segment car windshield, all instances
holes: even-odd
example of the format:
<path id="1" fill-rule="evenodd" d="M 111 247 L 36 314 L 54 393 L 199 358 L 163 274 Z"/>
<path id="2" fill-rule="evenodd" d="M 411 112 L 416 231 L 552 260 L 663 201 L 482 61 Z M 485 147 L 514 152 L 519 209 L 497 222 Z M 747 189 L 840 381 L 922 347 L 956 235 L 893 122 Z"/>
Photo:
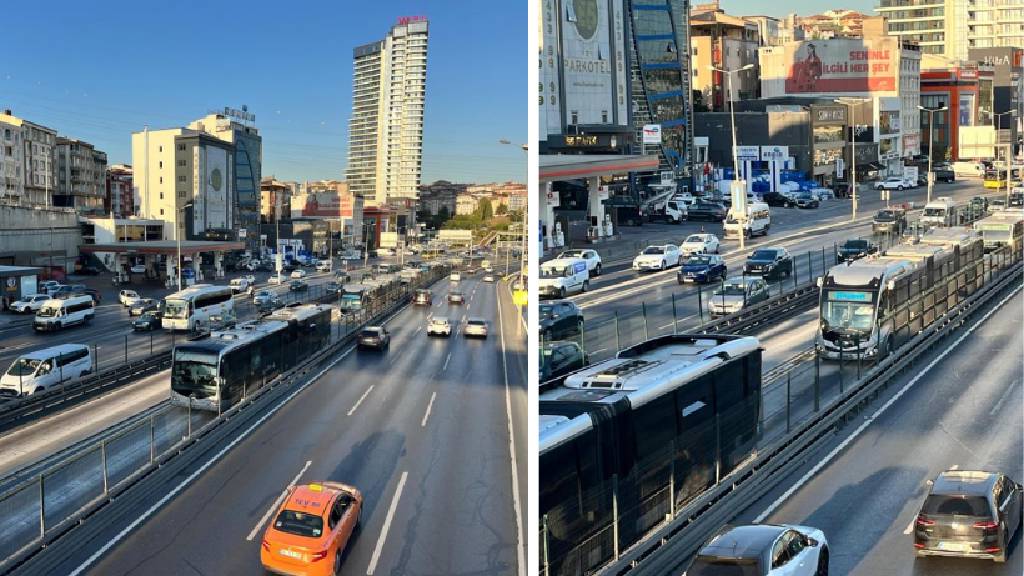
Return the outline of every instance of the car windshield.
<path id="1" fill-rule="evenodd" d="M 750 260 L 763 261 L 767 261 L 774 260 L 776 256 L 776 252 L 771 250 L 757 250 L 751 255 Z"/>
<path id="2" fill-rule="evenodd" d="M 32 359 L 19 358 L 11 365 L 7 372 L 7 375 L 16 376 L 29 376 L 34 374 L 41 362 L 40 360 Z"/>
<path id="3" fill-rule="evenodd" d="M 848 240 L 843 246 L 848 249 L 863 250 L 868 247 L 868 242 L 865 240 Z"/>
<path id="4" fill-rule="evenodd" d="M 486 325 L 486 322 L 483 320 L 477 320 L 471 319 L 466 322 L 470 325 L 478 325 L 476 326 Z"/>
<path id="5" fill-rule="evenodd" d="M 834 330 L 838 329 L 866 335 L 871 332 L 874 306 L 870 303 L 847 302 L 837 301 L 826 301 L 824 305 L 824 310 L 822 316 L 823 330 Z"/>
<path id="6" fill-rule="evenodd" d="M 323 520 L 320 516 L 292 510 L 285 509 L 280 512 L 275 521 L 274 526 L 277 531 L 304 537 L 319 538 L 323 531 Z"/>
<path id="7" fill-rule="evenodd" d="M 896 219 L 896 213 L 892 211 L 884 210 L 879 212 L 875 217 L 876 221 L 884 222 L 893 221 Z"/>
<path id="8" fill-rule="evenodd" d="M 745 288 L 743 284 L 739 283 L 727 283 L 722 287 L 714 291 L 714 295 L 741 296 L 745 295 Z"/>
<path id="9" fill-rule="evenodd" d="M 543 304 L 539 306 L 539 315 L 540 319 L 550 319 L 553 315 L 554 307 L 550 305 L 543 305 Z"/>
<path id="10" fill-rule="evenodd" d="M 702 558 L 698 557 L 686 572 L 686 576 L 760 576 L 761 572 L 758 567 L 756 559 L 747 559 L 745 558 L 735 559 Z"/>
<path id="11" fill-rule="evenodd" d="M 443 326 L 448 325 L 448 323 L 447 319 L 432 319 L 430 324 L 437 326 Z"/>
<path id="12" fill-rule="evenodd" d="M 583 250 L 571 250 L 567 251 L 561 253 L 559 257 L 564 258 L 578 258 L 576 257 L 583 258 Z"/>
<path id="13" fill-rule="evenodd" d="M 44 317 L 55 317 L 59 313 L 60 307 L 58 306 L 48 306 L 44 305 L 37 313 L 37 316 Z"/>
<path id="14" fill-rule="evenodd" d="M 170 319 L 183 319 L 187 318 L 189 309 L 189 302 L 182 300 L 167 299 L 165 303 L 164 317 Z"/>
<path id="15" fill-rule="evenodd" d="M 711 258 L 707 256 L 691 256 L 686 260 L 686 265 L 695 266 L 707 266 L 711 264 Z"/>
<path id="16" fill-rule="evenodd" d="M 944 515 L 974 516 L 989 517 L 991 513 L 987 499 L 982 496 L 950 495 L 943 495 L 931 494 L 925 501 L 922 507 L 921 513 L 931 516 Z"/>
<path id="17" fill-rule="evenodd" d="M 646 248 L 643 252 L 643 254 L 648 255 L 659 255 L 664 253 L 664 249 L 661 247 L 657 247 L 653 246 Z"/>
<path id="18" fill-rule="evenodd" d="M 688 237 L 687 237 L 685 241 L 685 242 L 690 243 L 703 243 L 705 239 L 701 236 L 697 235 L 692 235 Z"/>
<path id="19" fill-rule="evenodd" d="M 364 337 L 378 337 L 380 332 L 376 329 L 368 328 L 362 330 L 360 335 Z"/>
<path id="20" fill-rule="evenodd" d="M 177 393 L 199 399 L 216 397 L 218 389 L 217 376 L 218 356 L 213 353 L 177 349 L 175 353 L 171 377 L 171 388 Z"/>

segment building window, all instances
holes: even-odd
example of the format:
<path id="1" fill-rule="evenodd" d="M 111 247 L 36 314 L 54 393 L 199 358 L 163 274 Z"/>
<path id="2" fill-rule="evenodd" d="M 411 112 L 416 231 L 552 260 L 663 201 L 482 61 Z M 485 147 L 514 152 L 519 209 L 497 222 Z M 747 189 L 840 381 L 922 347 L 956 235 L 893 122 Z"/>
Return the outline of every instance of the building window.
<path id="1" fill-rule="evenodd" d="M 159 198 L 162 200 L 164 197 L 164 195 L 162 191 L 159 194 Z"/>
<path id="2" fill-rule="evenodd" d="M 160 146 L 158 146 L 158 151 L 161 152 L 162 152 L 162 145 Z"/>
<path id="3" fill-rule="evenodd" d="M 162 170 L 163 164 L 162 166 L 162 161 L 159 161 L 159 168 L 161 168 Z"/>
<path id="4" fill-rule="evenodd" d="M 163 183 L 163 179 L 161 175 L 159 178 L 159 183 L 161 184 Z"/>
<path id="5" fill-rule="evenodd" d="M 578 124 L 578 111 L 572 111 L 571 114 L 571 122 L 574 126 Z"/>
<path id="6" fill-rule="evenodd" d="M 179 144 L 177 147 L 178 151 L 184 151 L 186 148 L 184 144 Z"/>
<path id="7" fill-rule="evenodd" d="M 602 111 L 602 123 L 607 123 L 608 121 L 608 115 L 607 111 Z"/>
<path id="8" fill-rule="evenodd" d="M 162 207 L 160 210 L 160 215 L 163 216 L 164 214 L 164 210 Z"/>
<path id="9" fill-rule="evenodd" d="M 178 162 L 178 166 L 181 167 L 182 167 L 186 166 L 187 162 L 186 160 L 179 160 Z"/>
<path id="10" fill-rule="evenodd" d="M 178 176 L 178 181 L 181 182 L 185 182 L 186 180 L 186 176 L 182 175 Z"/>

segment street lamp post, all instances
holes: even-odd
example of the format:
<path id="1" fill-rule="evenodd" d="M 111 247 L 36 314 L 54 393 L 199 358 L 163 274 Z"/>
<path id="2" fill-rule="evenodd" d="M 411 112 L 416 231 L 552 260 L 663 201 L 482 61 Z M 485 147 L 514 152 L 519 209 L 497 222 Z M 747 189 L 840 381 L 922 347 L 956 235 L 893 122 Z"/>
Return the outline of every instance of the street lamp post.
<path id="1" fill-rule="evenodd" d="M 856 174 L 856 140 L 855 105 L 870 101 L 870 98 L 842 97 L 834 100 L 838 103 L 847 105 L 849 113 L 850 123 L 852 127 L 851 134 L 851 170 L 850 168 L 852 213 L 851 222 L 856 220 L 858 205 L 858 200 Z M 885 191 L 886 195 L 888 199 L 888 191 Z"/>
<path id="2" fill-rule="evenodd" d="M 176 263 L 177 279 L 177 290 L 182 291 L 182 275 L 181 270 L 182 264 L 181 257 L 181 236 L 182 232 L 180 222 L 177 216 L 185 210 L 193 205 L 192 203 L 187 203 L 176 209 L 176 216 L 175 220 L 176 230 L 175 234 L 177 247 L 177 259 Z"/>
<path id="3" fill-rule="evenodd" d="M 933 116 L 934 113 L 948 110 L 948 107 L 944 105 L 940 101 L 940 106 L 932 108 L 921 106 L 917 106 L 920 110 L 928 112 L 929 118 L 929 147 L 928 164 L 927 187 L 927 198 L 926 202 L 930 204 L 934 181 L 934 175 L 932 167 L 934 154 L 933 143 L 933 129 L 934 125 Z"/>
<path id="4" fill-rule="evenodd" d="M 1018 113 L 1017 109 L 1013 109 L 998 113 L 994 113 L 994 109 L 989 111 L 993 121 L 993 127 L 996 138 L 996 145 L 993 150 L 994 155 L 994 159 L 998 160 L 998 135 L 1001 128 L 1001 121 L 997 122 L 997 118 L 1001 116 L 1008 115 L 1016 117 Z M 1006 164 L 1007 175 L 1006 179 L 1007 185 L 1007 205 L 1008 205 L 1012 171 L 1012 142 L 1010 142 L 1005 160 Z"/>
<path id="5" fill-rule="evenodd" d="M 732 74 L 754 68 L 754 64 L 748 64 L 740 68 L 731 70 L 708 65 L 708 69 L 721 73 L 726 76 L 727 88 L 726 98 L 729 100 L 732 142 L 732 150 L 734 174 L 732 196 L 732 206 L 745 206 L 745 190 L 742 191 L 742 200 L 737 197 L 739 185 L 737 137 L 735 121 L 731 82 Z M 745 248 L 745 233 L 746 216 L 745 210 L 736 212 L 739 228 L 739 241 L 741 250 Z"/>

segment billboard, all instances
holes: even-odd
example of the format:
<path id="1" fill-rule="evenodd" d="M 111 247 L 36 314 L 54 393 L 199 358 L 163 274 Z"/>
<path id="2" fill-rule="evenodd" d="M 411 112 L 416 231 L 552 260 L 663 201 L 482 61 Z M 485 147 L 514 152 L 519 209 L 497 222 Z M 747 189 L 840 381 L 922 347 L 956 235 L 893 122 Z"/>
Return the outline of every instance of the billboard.
<path id="1" fill-rule="evenodd" d="M 962 159 L 986 159 L 994 158 L 994 151 L 997 141 L 997 131 L 990 125 L 983 126 L 960 126 L 958 133 L 958 156 Z"/>
<path id="2" fill-rule="evenodd" d="M 562 118 L 566 124 L 614 124 L 625 125 L 628 119 L 629 96 L 626 92 L 626 72 L 623 46 L 625 37 L 622 3 L 596 0 L 548 0 L 544 6 L 546 52 L 549 45 L 560 53 L 551 59 L 557 60 L 561 70 L 561 92 L 564 100 L 560 105 L 560 111 L 573 110 L 573 117 Z M 548 36 L 547 19 L 557 11 L 558 29 Z M 557 99 L 558 93 L 550 93 L 551 85 L 542 90 Z M 556 48 L 549 43 L 556 40 L 560 40 Z"/>
<path id="3" fill-rule="evenodd" d="M 231 215 L 231 205 L 232 193 L 231 188 L 232 176 L 229 169 L 227 149 L 214 146 L 203 145 L 195 147 L 195 164 L 199 169 L 200 179 L 198 183 L 198 190 L 193 203 L 193 234 L 201 234 L 208 230 L 226 230 L 232 228 Z"/>
<path id="4" fill-rule="evenodd" d="M 642 131 L 642 144 L 660 144 L 662 141 L 662 132 L 660 124 L 644 124 Z"/>
<path id="5" fill-rule="evenodd" d="M 878 119 L 879 121 L 879 132 L 880 136 L 888 136 L 898 134 L 900 131 L 900 112 L 898 111 L 880 110 Z"/>
<path id="6" fill-rule="evenodd" d="M 336 190 L 292 195 L 291 200 L 291 211 L 293 216 L 320 218 L 351 218 L 353 214 L 353 196 L 349 194 L 339 194 Z"/>
<path id="7" fill-rule="evenodd" d="M 786 68 L 785 89 L 786 94 L 837 93 L 850 92 L 893 92 L 897 90 L 899 46 L 895 38 L 886 37 L 874 39 L 843 39 L 819 40 L 787 43 L 783 50 L 783 63 Z"/>

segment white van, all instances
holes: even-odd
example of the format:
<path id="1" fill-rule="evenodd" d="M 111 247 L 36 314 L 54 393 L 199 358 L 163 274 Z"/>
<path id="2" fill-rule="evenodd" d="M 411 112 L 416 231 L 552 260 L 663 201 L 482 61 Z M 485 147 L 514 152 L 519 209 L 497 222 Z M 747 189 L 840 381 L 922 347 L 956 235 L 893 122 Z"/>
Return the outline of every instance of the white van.
<path id="1" fill-rule="evenodd" d="M 63 383 L 78 379 L 91 373 L 93 366 L 93 356 L 89 347 L 81 344 L 64 344 L 28 353 L 17 358 L 0 378 L 0 395 L 29 395 L 39 393 Z"/>
<path id="2" fill-rule="evenodd" d="M 756 234 L 767 236 L 770 226 L 770 212 L 769 207 L 765 202 L 748 202 L 746 208 L 746 221 L 744 224 L 744 228 L 746 236 L 751 237 Z M 735 210 L 731 208 L 724 223 L 724 228 L 725 236 L 738 236 L 740 233 L 740 225 Z"/>
<path id="3" fill-rule="evenodd" d="M 238 294 L 242 293 L 251 294 L 253 290 L 253 282 L 250 282 L 250 278 L 241 277 L 243 278 L 237 278 L 230 280 L 229 285 L 233 294 Z"/>
<path id="4" fill-rule="evenodd" d="M 570 293 L 585 292 L 589 287 L 589 275 L 587 261 L 580 258 L 557 258 L 541 264 L 538 285 L 539 297 L 546 297 L 563 298 Z"/>
<path id="5" fill-rule="evenodd" d="M 91 321 L 95 314 L 93 297 L 89 295 L 79 295 L 61 299 L 52 299 L 45 302 L 35 316 L 33 326 L 36 331 L 43 331 L 58 330 L 68 326 L 85 323 Z"/>

